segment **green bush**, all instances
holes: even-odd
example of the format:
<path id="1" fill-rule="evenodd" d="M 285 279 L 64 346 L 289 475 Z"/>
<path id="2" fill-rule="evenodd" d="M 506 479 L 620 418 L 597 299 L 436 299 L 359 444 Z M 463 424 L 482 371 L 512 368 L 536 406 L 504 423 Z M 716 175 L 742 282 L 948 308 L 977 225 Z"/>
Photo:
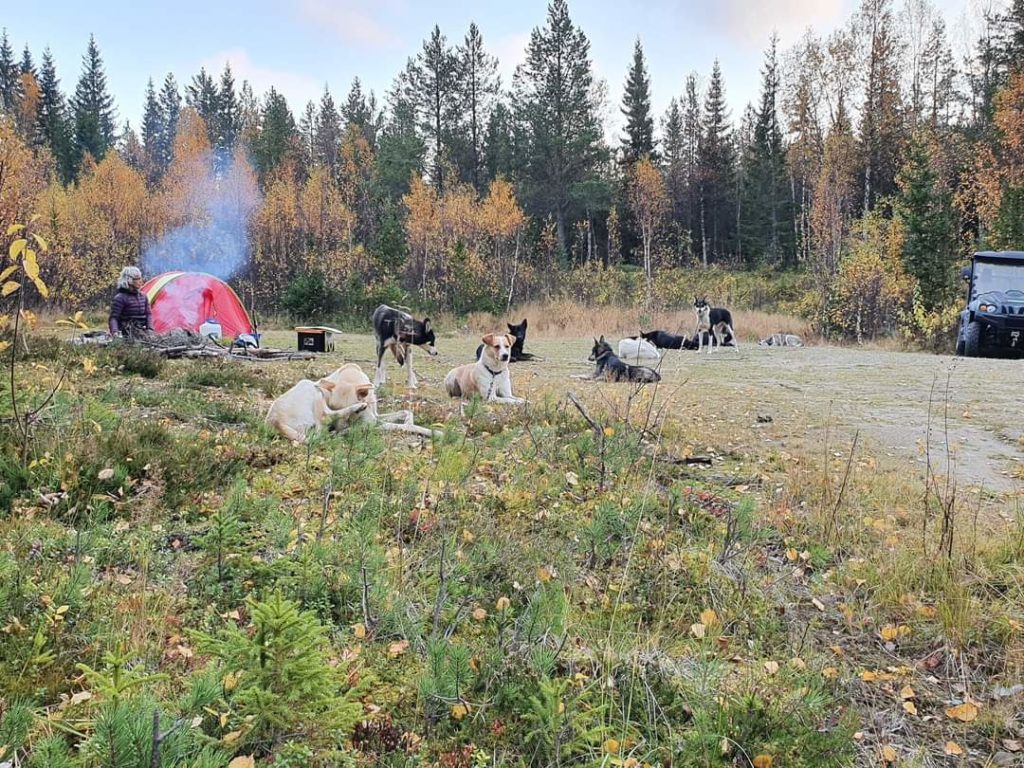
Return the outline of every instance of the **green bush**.
<path id="1" fill-rule="evenodd" d="M 340 292 L 330 284 L 320 271 L 312 271 L 300 275 L 291 281 L 285 291 L 282 301 L 284 309 L 299 322 L 311 322 L 335 315 L 342 307 L 342 298 Z"/>

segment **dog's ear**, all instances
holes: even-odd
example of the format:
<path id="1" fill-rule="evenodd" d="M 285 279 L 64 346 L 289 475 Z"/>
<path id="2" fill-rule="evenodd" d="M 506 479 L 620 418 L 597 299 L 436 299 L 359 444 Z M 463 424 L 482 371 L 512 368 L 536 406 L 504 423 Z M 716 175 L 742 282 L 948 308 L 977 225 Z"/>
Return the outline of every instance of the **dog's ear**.
<path id="1" fill-rule="evenodd" d="M 515 344 L 515 336 L 512 334 L 506 334 L 505 336 L 507 343 L 510 347 Z"/>
<path id="2" fill-rule="evenodd" d="M 606 343 L 605 338 L 602 334 L 598 342 L 598 343 L 602 344 Z"/>
<path id="3" fill-rule="evenodd" d="M 358 400 L 365 400 L 373 390 L 373 386 L 370 384 L 361 384 L 356 386 L 355 391 Z"/>
<path id="4" fill-rule="evenodd" d="M 520 325 L 525 330 L 527 327 L 527 318 L 524 318 Z"/>
<path id="5" fill-rule="evenodd" d="M 426 332 L 430 330 L 430 318 L 426 317 L 423 322 L 423 326 L 424 332 Z"/>
<path id="6" fill-rule="evenodd" d="M 494 334 L 490 333 L 482 338 L 482 342 L 487 346 L 493 346 L 494 342 Z"/>
<path id="7" fill-rule="evenodd" d="M 324 378 L 325 379 L 320 379 L 317 383 L 318 386 L 326 391 L 330 391 L 334 390 L 336 386 L 335 382 L 331 381 L 330 379 Z"/>
<path id="8" fill-rule="evenodd" d="M 517 327 L 511 323 L 507 323 L 507 327 L 508 327 L 510 333 L 514 333 L 516 331 Z"/>

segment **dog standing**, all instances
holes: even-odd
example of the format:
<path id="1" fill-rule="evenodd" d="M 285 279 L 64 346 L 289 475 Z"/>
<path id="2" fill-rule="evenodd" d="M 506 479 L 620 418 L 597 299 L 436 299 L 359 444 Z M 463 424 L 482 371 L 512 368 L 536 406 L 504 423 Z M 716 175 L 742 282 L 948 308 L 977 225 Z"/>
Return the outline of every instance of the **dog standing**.
<path id="1" fill-rule="evenodd" d="M 768 337 L 759 341 L 759 346 L 766 347 L 770 346 L 785 347 L 800 347 L 804 346 L 801 338 L 794 334 L 775 333 Z"/>
<path id="2" fill-rule="evenodd" d="M 416 345 L 426 350 L 429 355 L 436 356 L 435 335 L 431 327 L 429 317 L 420 322 L 404 311 L 382 304 L 375 309 L 372 318 L 373 329 L 377 344 L 377 367 L 374 379 L 374 388 L 385 383 L 384 353 L 390 348 L 400 366 L 405 365 L 407 372 L 407 387 L 416 388 L 418 384 L 412 366 L 412 346 Z"/>
<path id="3" fill-rule="evenodd" d="M 525 399 L 513 396 L 512 392 L 509 368 L 512 347 L 515 340 L 511 334 L 502 334 L 492 333 L 483 337 L 482 349 L 477 361 L 454 368 L 449 372 L 444 381 L 445 389 L 451 397 L 469 397 L 476 393 L 486 401 L 514 404 L 526 403 Z"/>
<path id="4" fill-rule="evenodd" d="M 596 363 L 596 368 L 591 376 L 585 377 L 593 380 L 602 379 L 609 382 L 655 383 L 661 380 L 660 374 L 653 369 L 645 366 L 634 366 L 623 362 L 614 352 L 611 346 L 602 335 L 599 339 L 595 339 L 591 354 L 587 359 Z"/>
<path id="5" fill-rule="evenodd" d="M 738 341 L 733 329 L 731 313 L 725 308 L 713 308 L 709 305 L 706 296 L 702 298 L 695 297 L 694 304 L 694 310 L 697 317 L 697 322 L 695 333 L 698 339 L 698 353 L 703 349 L 703 331 L 713 337 L 719 347 L 723 345 L 726 333 L 732 337 L 734 348 L 738 353 Z M 709 353 L 713 351 L 715 346 L 709 337 Z"/>
<path id="6" fill-rule="evenodd" d="M 314 382 L 304 378 L 275 400 L 271 405 L 265 418 L 266 423 L 287 439 L 301 443 L 305 442 L 310 432 L 328 423 L 335 425 L 342 421 L 347 422 L 368 409 L 367 402 L 356 402 L 338 409 L 332 409 L 328 403 L 328 399 L 335 387 L 335 382 L 324 379 Z"/>

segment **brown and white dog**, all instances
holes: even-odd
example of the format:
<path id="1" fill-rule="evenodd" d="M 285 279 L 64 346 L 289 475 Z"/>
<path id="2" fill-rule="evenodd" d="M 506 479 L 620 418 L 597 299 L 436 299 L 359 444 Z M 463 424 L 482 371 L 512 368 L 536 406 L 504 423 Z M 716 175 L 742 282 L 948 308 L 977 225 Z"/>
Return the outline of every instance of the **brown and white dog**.
<path id="1" fill-rule="evenodd" d="M 514 404 L 522 404 L 527 400 L 513 396 L 509 371 L 509 361 L 511 357 L 511 348 L 516 339 L 510 334 L 491 333 L 482 338 L 483 346 L 478 360 L 474 363 L 465 364 L 450 371 L 444 381 L 445 389 L 451 397 L 469 398 L 476 393 L 486 401 Z"/>
<path id="2" fill-rule="evenodd" d="M 443 433 L 415 425 L 412 411 L 404 410 L 382 414 L 378 413 L 378 400 L 373 386 L 368 377 L 357 364 L 349 363 L 338 368 L 323 380 L 333 385 L 326 395 L 327 405 L 333 409 L 344 409 L 358 403 L 365 404 L 365 409 L 359 413 L 359 420 L 374 424 L 387 431 L 402 431 L 426 437 L 441 436 Z"/>
<path id="3" fill-rule="evenodd" d="M 305 442 L 309 433 L 326 424 L 336 426 L 340 421 L 346 424 L 358 415 L 367 410 L 367 402 L 356 401 L 336 409 L 329 405 L 329 397 L 335 389 L 335 383 L 327 379 L 320 379 L 317 383 L 307 379 L 303 379 L 275 400 L 271 405 L 265 418 L 266 423 L 286 438 L 300 443 Z"/>

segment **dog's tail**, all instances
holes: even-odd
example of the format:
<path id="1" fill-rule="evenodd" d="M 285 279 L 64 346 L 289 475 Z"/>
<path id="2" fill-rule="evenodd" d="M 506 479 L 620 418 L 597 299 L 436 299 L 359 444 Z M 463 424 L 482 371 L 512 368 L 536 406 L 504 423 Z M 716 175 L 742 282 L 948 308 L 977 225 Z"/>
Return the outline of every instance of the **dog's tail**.
<path id="1" fill-rule="evenodd" d="M 446 377 L 444 381 L 444 387 L 450 397 L 462 397 L 462 393 L 457 376 L 453 369 Z"/>

